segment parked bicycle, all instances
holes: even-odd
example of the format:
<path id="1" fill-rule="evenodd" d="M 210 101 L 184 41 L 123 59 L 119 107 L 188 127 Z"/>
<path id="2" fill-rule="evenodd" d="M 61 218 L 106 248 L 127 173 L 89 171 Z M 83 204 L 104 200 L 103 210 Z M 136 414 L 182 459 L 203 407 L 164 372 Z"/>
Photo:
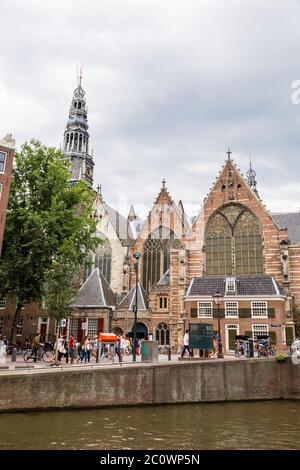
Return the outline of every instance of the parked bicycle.
<path id="1" fill-rule="evenodd" d="M 32 349 L 27 349 L 29 350 L 26 350 L 23 356 L 25 362 L 28 363 L 36 362 L 39 358 L 38 352 L 36 352 Z M 46 362 L 44 363 L 49 363 L 53 362 L 55 353 L 53 350 L 48 349 L 44 351 L 43 352 L 41 356 L 40 356 L 42 361 Z"/>
<path id="2" fill-rule="evenodd" d="M 256 345 L 256 349 L 259 357 L 271 357 L 275 356 L 276 352 L 276 351 L 275 347 L 271 344 L 271 340 L 270 337 L 259 339 Z"/>
<path id="3" fill-rule="evenodd" d="M 237 340 L 235 343 L 235 357 L 240 357 L 245 355 L 245 348 L 246 346 L 244 342 L 240 340 Z"/>

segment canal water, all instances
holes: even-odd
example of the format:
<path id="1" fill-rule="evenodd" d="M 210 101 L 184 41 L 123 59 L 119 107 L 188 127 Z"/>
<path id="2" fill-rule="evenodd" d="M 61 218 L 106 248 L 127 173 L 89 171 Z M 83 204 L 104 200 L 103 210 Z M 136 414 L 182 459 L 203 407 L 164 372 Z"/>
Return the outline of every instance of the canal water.
<path id="1" fill-rule="evenodd" d="M 120 450 L 143 449 L 147 450 L 176 449 L 196 450 L 207 449 L 300 449 L 300 402 L 286 401 L 181 405 L 148 407 L 104 409 L 6 414 L 0 414 L 0 449 L 113 449 Z"/>

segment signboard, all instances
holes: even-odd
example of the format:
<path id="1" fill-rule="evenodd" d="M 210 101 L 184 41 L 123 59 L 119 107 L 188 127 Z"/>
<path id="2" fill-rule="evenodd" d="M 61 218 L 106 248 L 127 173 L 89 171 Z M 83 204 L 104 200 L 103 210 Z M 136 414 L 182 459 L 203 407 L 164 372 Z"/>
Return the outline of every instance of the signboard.
<path id="1" fill-rule="evenodd" d="M 281 327 L 281 324 L 271 324 L 271 327 L 276 328 L 277 327 Z"/>
<path id="2" fill-rule="evenodd" d="M 63 328 L 65 328 L 67 324 L 67 320 L 65 319 L 61 319 L 60 323 L 60 327 Z"/>
<path id="3" fill-rule="evenodd" d="M 189 343 L 191 349 L 213 349 L 213 324 L 190 324 L 189 337 Z"/>
<path id="4" fill-rule="evenodd" d="M 86 330 L 87 328 L 87 322 L 85 322 L 81 324 L 81 326 L 82 330 Z"/>

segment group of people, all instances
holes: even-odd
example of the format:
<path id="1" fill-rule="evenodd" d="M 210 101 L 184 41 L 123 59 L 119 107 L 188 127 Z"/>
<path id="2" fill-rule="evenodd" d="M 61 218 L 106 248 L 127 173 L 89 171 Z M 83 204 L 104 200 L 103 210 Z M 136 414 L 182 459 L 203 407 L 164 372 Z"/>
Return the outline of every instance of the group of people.
<path id="1" fill-rule="evenodd" d="M 58 362 L 61 362 L 62 358 L 65 358 L 66 363 L 69 363 L 69 358 L 72 365 L 76 359 L 78 363 L 79 362 L 90 362 L 92 357 L 96 358 L 98 347 L 98 339 L 96 335 L 91 339 L 87 334 L 81 342 L 75 339 L 73 335 L 71 334 L 68 339 L 66 335 L 60 335 L 56 345 L 56 342 L 54 346 L 54 352 L 57 348 L 58 358 Z"/>
<path id="2" fill-rule="evenodd" d="M 91 362 L 93 358 L 96 362 L 98 353 L 100 359 L 108 358 L 112 360 L 113 349 L 112 345 L 106 344 L 101 344 L 101 350 L 99 351 L 100 344 L 96 335 L 91 339 L 87 334 L 81 342 L 75 339 L 72 334 L 68 339 L 66 335 L 61 335 L 56 346 L 56 344 L 53 346 L 55 351 L 57 346 L 58 356 L 58 362 L 60 363 L 64 357 L 67 364 L 70 358 L 71 365 L 76 360 L 79 362 Z M 126 336 L 126 337 L 119 335 L 117 338 L 115 345 L 115 353 L 121 363 L 122 361 L 122 356 L 132 354 L 133 350 L 133 340 Z M 137 355 L 140 354 L 141 341 L 137 338 L 135 346 Z"/>

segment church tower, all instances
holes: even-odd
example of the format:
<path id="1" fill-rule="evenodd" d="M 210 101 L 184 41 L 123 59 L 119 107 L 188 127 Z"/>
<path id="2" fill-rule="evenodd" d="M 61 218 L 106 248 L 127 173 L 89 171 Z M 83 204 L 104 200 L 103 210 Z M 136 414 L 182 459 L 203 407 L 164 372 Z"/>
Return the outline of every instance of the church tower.
<path id="1" fill-rule="evenodd" d="M 87 109 L 85 97 L 85 92 L 81 86 L 82 76 L 82 70 L 78 78 L 78 86 L 74 91 L 72 100 L 69 111 L 69 117 L 64 134 L 63 151 L 70 159 L 71 163 L 71 176 L 70 180 L 73 185 L 78 181 L 83 179 L 87 181 L 91 188 L 93 184 L 93 168 L 94 164 L 92 156 L 89 153 L 89 138 L 87 116 Z"/>

